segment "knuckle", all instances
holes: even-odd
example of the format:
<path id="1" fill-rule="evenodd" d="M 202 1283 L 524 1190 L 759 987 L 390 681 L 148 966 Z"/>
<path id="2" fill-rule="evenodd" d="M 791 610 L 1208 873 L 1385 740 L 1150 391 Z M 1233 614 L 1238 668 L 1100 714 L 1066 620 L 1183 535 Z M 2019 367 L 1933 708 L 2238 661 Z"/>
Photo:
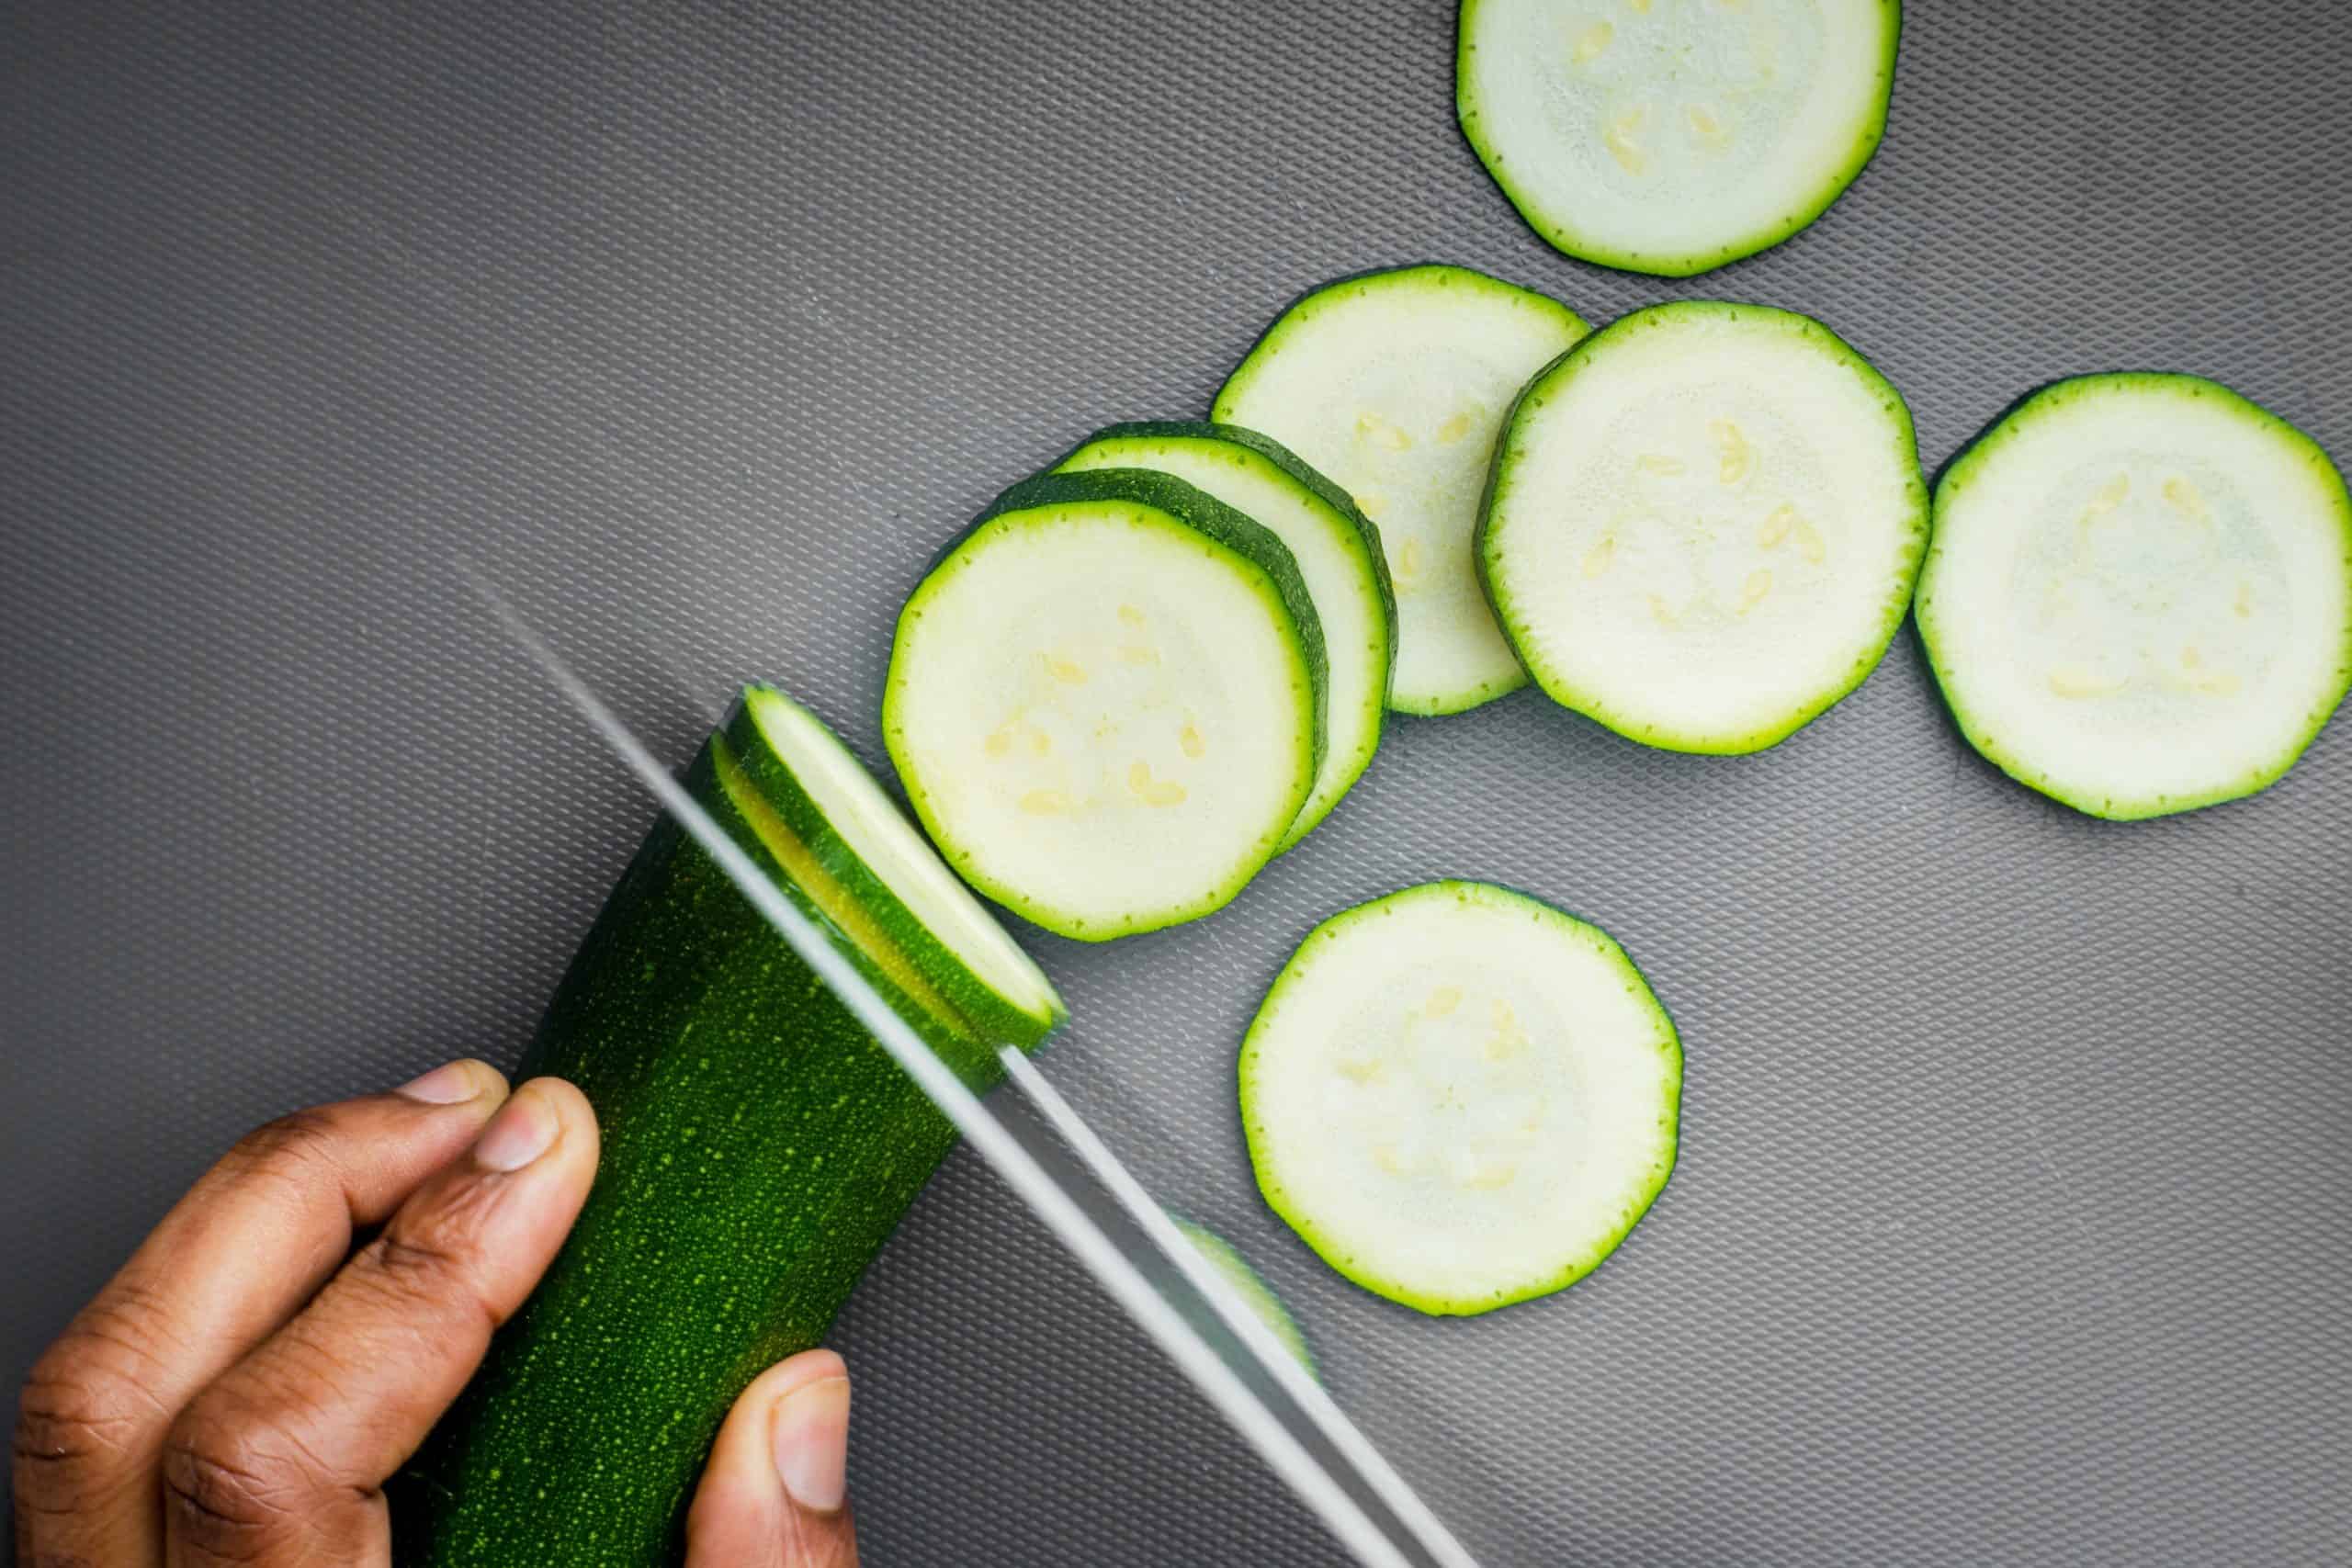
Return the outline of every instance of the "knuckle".
<path id="1" fill-rule="evenodd" d="M 48 1513 L 74 1512 L 88 1505 L 106 1490 L 105 1471 L 128 1452 L 133 1416 L 124 1408 L 115 1387 L 37 1367 L 22 1386 L 12 1441 L 18 1504 L 29 1511 Z"/>
<path id="2" fill-rule="evenodd" d="M 482 1281 L 483 1261 L 477 1242 L 478 1230 L 465 1213 L 471 1206 L 460 1198 L 457 1205 L 420 1223 L 390 1229 L 361 1252 L 351 1273 L 359 1286 L 381 1296 L 407 1316 L 420 1322 L 447 1317 L 452 1313 L 479 1319 L 485 1332 L 500 1327 L 503 1315 L 495 1311 Z"/>
<path id="3" fill-rule="evenodd" d="M 118 1285 L 84 1313 L 35 1362 L 22 1385 L 11 1441 L 21 1506 L 39 1513 L 74 1512 L 100 1500 L 119 1486 L 169 1415 L 154 1391 L 163 1379 L 155 1344 L 158 1327 L 137 1289 Z"/>
<path id="4" fill-rule="evenodd" d="M 283 1183 L 303 1190 L 323 1181 L 340 1184 L 343 1175 L 342 1142 L 334 1118 L 324 1110 L 315 1108 L 295 1111 L 253 1129 L 232 1148 L 221 1163 L 228 1174 Z"/>
<path id="5" fill-rule="evenodd" d="M 322 1488 L 301 1450 L 254 1413 L 208 1394 L 200 1397 L 174 1425 L 164 1445 L 161 1472 L 165 1506 L 175 1533 L 212 1553 L 233 1559 L 258 1544 L 302 1525 L 309 1504 Z"/>

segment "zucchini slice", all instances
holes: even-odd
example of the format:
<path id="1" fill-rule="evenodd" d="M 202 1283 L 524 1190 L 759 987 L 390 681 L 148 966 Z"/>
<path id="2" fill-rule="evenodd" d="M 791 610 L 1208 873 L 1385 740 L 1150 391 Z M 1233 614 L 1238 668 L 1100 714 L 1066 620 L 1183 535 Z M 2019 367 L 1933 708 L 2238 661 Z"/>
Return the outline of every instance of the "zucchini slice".
<path id="1" fill-rule="evenodd" d="M 2131 820 L 2191 809 L 2256 793 L 2287 772 L 2352 687 L 2352 501 L 2328 457 L 2302 432 L 2226 388 L 2193 376 L 2125 372 L 2064 379 L 2027 398 L 1947 468 L 1935 491 L 1935 535 L 1918 588 L 1917 618 L 1937 679 L 1963 735 L 1987 759 L 2025 785 L 2094 817 Z"/>
<path id="2" fill-rule="evenodd" d="M 1660 276 L 1689 276 L 1782 242 L 1817 218 L 1858 175 L 1883 139 L 1902 17 L 1898 0 L 1462 0 L 1458 27 L 1455 107 L 1465 137 L 1521 216 L 1539 234 L 1566 254 L 1606 265 Z"/>
<path id="3" fill-rule="evenodd" d="M 1437 716 L 1463 711 L 1521 687 L 1527 679 L 1480 596 L 1470 549 L 1487 465 L 1505 412 L 1525 379 L 1586 333 L 1584 321 L 1553 299 L 1466 269 L 1424 265 L 1341 279 L 1308 294 L 1275 322 L 1224 384 L 1211 417 L 1271 435 L 1340 484 L 1379 529 L 1395 588 L 1400 632 L 1389 705 L 1403 713 Z"/>
<path id="4" fill-rule="evenodd" d="M 1121 467 L 1151 469 L 1182 479 L 1261 524 L 1278 536 L 1296 560 L 1320 621 L 1328 666 L 1327 735 L 1323 761 L 1308 800 L 1283 837 L 1286 850 L 1318 824 L 1368 766 L 1380 740 L 1396 643 L 1395 601 L 1378 533 L 1339 488 L 1273 440 L 1236 426 L 1171 422 L 1117 425 L 1096 434 L 1057 466 L 1062 473 Z"/>
<path id="5" fill-rule="evenodd" d="M 1306 1371 L 1319 1380 L 1319 1369 L 1305 1334 L 1280 1298 L 1229 1241 L 1202 1224 L 1170 1214 L 1171 1221 L 1199 1254 L 1224 1278 Z"/>
<path id="6" fill-rule="evenodd" d="M 393 1486 L 397 1562 L 409 1566 L 671 1562 L 685 1510 L 718 1427 L 741 1389 L 775 1359 L 822 1342 L 840 1306 L 954 1139 L 953 1128 L 673 819 L 653 826 L 564 976 L 518 1075 L 561 1074 L 588 1094 L 605 1134 L 599 1179 L 542 1285 L 494 1340 L 481 1371 Z M 979 1087 L 995 1079 L 999 1044 L 1033 1045 L 1063 1010 L 1051 987 L 928 850 L 875 783 L 804 708 L 757 688 L 687 770 L 685 785 L 748 852 L 780 872 L 788 891 L 928 1041 Z"/>
<path id="7" fill-rule="evenodd" d="M 930 998 L 946 1023 L 981 1039 L 1031 1046 L 1064 1020 L 1060 1001 L 1046 976 L 952 873 L 853 753 L 808 709 L 770 686 L 752 686 L 713 747 L 719 779 L 772 857 L 814 904 L 811 910 L 851 937 L 854 949 L 894 969 L 888 976 L 905 989 Z"/>
<path id="8" fill-rule="evenodd" d="M 1665 750 L 1721 753 L 1754 751 L 1782 739 L 1858 686 L 1881 660 L 1906 610 L 1928 534 L 1927 501 L 1910 415 L 1900 396 L 1861 355 L 1819 322 L 1794 313 L 1749 305 L 1688 301 L 1638 310 L 1588 338 L 1528 384 L 1498 448 L 1480 529 L 1479 563 L 1496 613 L 1521 660 L 1549 696 L 1627 737 Z"/>
<path id="9" fill-rule="evenodd" d="M 1408 888 L 1338 914 L 1311 933 L 1278 976 L 1242 1045 L 1238 1068 L 1241 1117 L 1259 1185 L 1269 1204 L 1340 1273 L 1379 1295 L 1431 1314 L 1474 1314 L 1562 1289 L 1591 1270 L 1621 1242 L 1663 1188 L 1675 1162 L 1681 1076 L 1681 1046 L 1671 1021 L 1622 948 L 1600 931 L 1522 894 L 1480 883 L 1446 881 Z"/>
<path id="10" fill-rule="evenodd" d="M 1158 929 L 1221 908 L 1279 849 L 1313 789 L 1323 753 L 1326 667 L 1319 623 L 1295 559 L 1272 533 L 1185 482 L 1139 468 L 1035 477 L 1009 490 L 947 551 L 905 604 L 899 621 L 883 705 L 885 738 L 918 816 L 957 872 L 987 896 L 1063 936 L 1097 942 Z"/>

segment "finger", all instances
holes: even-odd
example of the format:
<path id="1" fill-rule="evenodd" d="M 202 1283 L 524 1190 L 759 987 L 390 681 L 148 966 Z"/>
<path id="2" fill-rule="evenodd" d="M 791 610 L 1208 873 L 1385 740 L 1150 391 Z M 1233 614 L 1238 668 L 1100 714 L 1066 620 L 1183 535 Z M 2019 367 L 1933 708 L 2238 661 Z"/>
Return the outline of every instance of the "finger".
<path id="1" fill-rule="evenodd" d="M 560 1079 L 538 1078 L 514 1091 L 464 1157 L 426 1182 L 290 1323 L 200 1393 L 171 1427 L 162 1466 L 168 1564 L 173 1568 L 269 1568 L 318 1562 L 355 1568 L 389 1562 L 389 1536 L 380 1484 L 409 1457 L 476 1368 L 493 1331 L 523 1303 L 574 1222 L 593 1179 L 599 1147 L 595 1122 L 584 1096 Z"/>
<path id="2" fill-rule="evenodd" d="M 830 1350 L 809 1350 L 770 1368 L 740 1396 L 720 1431 L 688 1517 L 686 1568 L 856 1568 L 855 1528 L 845 1504 L 845 1468 L 850 1386 L 842 1359 Z"/>
<path id="3" fill-rule="evenodd" d="M 35 1366 L 21 1393 L 12 1460 L 19 1555 L 28 1562 L 149 1564 L 161 1560 L 163 1537 L 156 1478 L 164 1437 L 174 1418 L 201 1390 L 290 1318 L 349 1254 L 355 1228 L 379 1224 L 429 1176 L 460 1154 L 507 1093 L 503 1077 L 481 1062 L 454 1062 L 398 1090 L 299 1112 L 252 1133 L 202 1177 Z"/>

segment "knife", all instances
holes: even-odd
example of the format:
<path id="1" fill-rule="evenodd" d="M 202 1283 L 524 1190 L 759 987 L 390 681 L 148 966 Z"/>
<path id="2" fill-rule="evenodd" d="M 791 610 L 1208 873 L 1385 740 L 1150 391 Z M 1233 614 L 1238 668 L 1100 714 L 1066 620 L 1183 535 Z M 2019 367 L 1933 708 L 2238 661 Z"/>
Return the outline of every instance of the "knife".
<path id="1" fill-rule="evenodd" d="M 1151 1250 L 1113 1238 L 1062 1175 L 964 1083 L 800 911 L 771 875 L 739 847 L 474 565 L 460 560 L 457 568 L 518 644 L 631 772 L 937 1107 L 981 1157 L 1353 1557 L 1368 1568 L 1477 1568 L 1469 1553 L 1218 1272 L 1183 1237 L 1163 1209 L 1025 1055 L 1008 1045 L 999 1053 L 1008 1078 Z M 1224 1329 L 1220 1347 L 1196 1327 L 1202 1305 Z"/>

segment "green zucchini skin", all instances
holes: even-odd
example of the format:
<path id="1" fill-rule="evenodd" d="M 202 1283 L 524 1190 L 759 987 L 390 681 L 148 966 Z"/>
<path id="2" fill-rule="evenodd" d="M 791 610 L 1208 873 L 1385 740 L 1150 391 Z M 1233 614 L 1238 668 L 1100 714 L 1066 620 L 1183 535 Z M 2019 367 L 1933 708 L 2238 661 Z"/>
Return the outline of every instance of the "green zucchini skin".
<path id="1" fill-rule="evenodd" d="M 673 820 L 654 825 L 579 951 L 519 1071 L 570 1078 L 595 1107 L 604 1138 L 600 1174 L 569 1240 L 535 1294 L 496 1337 L 481 1371 L 393 1487 L 396 1561 L 405 1568 L 644 1568 L 681 1561 L 684 1517 L 714 1436 L 735 1396 L 767 1365 L 821 1342 L 841 1305 L 954 1140 L 953 1128 Z M 984 1047 L 957 1038 L 865 965 L 910 1022 L 977 1080 L 998 1071 Z M 718 784 L 708 744 L 685 774 L 687 787 L 755 857 L 773 864 Z"/>

